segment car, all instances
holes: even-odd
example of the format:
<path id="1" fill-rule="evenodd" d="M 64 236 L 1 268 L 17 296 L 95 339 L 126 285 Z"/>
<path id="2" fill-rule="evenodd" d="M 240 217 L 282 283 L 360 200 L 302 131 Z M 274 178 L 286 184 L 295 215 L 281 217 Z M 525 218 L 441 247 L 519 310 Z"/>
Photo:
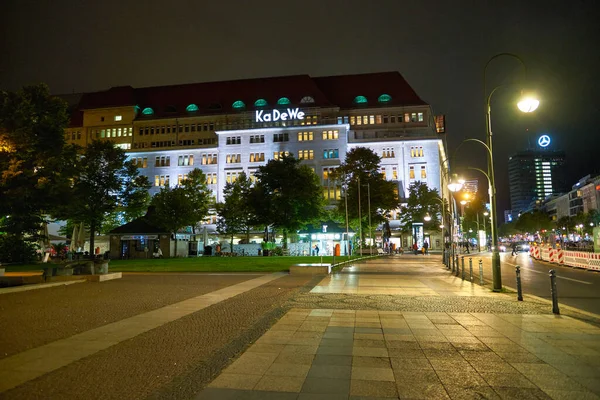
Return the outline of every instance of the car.
<path id="1" fill-rule="evenodd" d="M 506 248 L 507 248 L 505 244 L 501 243 L 500 243 L 498 247 L 499 252 L 506 252 Z"/>
<path id="2" fill-rule="evenodd" d="M 530 246 L 528 242 L 517 242 L 516 251 L 519 252 L 527 252 L 530 250 Z"/>

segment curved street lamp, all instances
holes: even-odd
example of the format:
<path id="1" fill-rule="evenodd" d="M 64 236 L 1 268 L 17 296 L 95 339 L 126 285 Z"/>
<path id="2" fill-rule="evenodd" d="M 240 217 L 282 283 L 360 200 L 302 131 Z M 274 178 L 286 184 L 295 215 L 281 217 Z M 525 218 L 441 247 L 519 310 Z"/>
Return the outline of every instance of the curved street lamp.
<path id="1" fill-rule="evenodd" d="M 497 216 L 495 178 L 493 155 L 493 147 L 491 117 L 491 99 L 494 93 L 506 85 L 500 85 L 491 90 L 488 96 L 487 91 L 487 71 L 488 67 L 493 60 L 502 56 L 512 57 L 518 61 L 522 67 L 523 71 L 523 79 L 526 80 L 527 71 L 526 66 L 522 59 L 513 53 L 500 53 L 491 57 L 484 66 L 483 80 L 486 116 L 486 131 L 487 147 L 489 151 L 488 158 L 488 171 L 491 187 L 490 194 L 491 217 L 492 256 L 493 291 L 500 291 L 502 288 L 501 274 L 500 255 L 498 249 L 498 237 Z M 520 110 L 524 112 L 533 112 L 539 105 L 539 101 L 530 96 L 521 100 L 517 105 Z"/>

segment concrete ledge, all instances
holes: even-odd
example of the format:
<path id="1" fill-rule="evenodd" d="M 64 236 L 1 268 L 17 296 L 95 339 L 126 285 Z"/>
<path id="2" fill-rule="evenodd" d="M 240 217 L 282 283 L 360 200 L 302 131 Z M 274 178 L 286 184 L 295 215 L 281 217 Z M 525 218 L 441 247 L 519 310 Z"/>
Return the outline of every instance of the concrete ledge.
<path id="1" fill-rule="evenodd" d="M 85 279 L 90 282 L 102 282 L 122 278 L 122 272 L 114 272 L 116 273 L 112 273 L 97 275 L 80 275 L 79 277 Z"/>
<path id="2" fill-rule="evenodd" d="M 290 267 L 290 275 L 326 275 L 331 273 L 331 264 L 317 264 L 295 264 Z"/>

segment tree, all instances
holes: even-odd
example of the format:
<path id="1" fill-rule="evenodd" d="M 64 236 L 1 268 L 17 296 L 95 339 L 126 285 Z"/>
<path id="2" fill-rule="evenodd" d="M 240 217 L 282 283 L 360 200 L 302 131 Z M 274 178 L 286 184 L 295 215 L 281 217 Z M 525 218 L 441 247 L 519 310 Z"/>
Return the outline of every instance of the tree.
<path id="1" fill-rule="evenodd" d="M 66 146 L 64 132 L 69 120 L 68 105 L 62 99 L 50 96 L 47 85 L 42 84 L 33 86 L 27 86 L 17 92 L 0 92 L 0 213 L 3 217 L 0 230 L 11 237 L 9 242 L 14 243 L 26 241 L 31 245 L 40 239 L 40 227 L 48 215 L 55 213 L 55 208 L 63 203 L 70 186 L 70 179 L 74 172 L 76 151 L 75 146 Z M 30 248 L 25 244 L 18 244 L 19 247 Z M 22 254 L 31 254 L 29 250 Z"/>
<path id="2" fill-rule="evenodd" d="M 94 240 L 96 232 L 100 230 L 108 215 L 120 209 L 125 210 L 131 207 L 136 210 L 145 207 L 147 197 L 143 194 L 150 188 L 150 184 L 145 176 L 140 176 L 138 169 L 133 163 L 128 161 L 125 152 L 109 141 L 93 141 L 84 150 L 83 154 L 78 163 L 79 174 L 74 180 L 72 194 L 68 203 L 68 209 L 63 210 L 64 215 L 78 222 L 82 222 L 89 228 L 90 238 L 90 254 L 94 254 Z"/>
<path id="3" fill-rule="evenodd" d="M 430 189 L 424 182 L 416 181 L 409 186 L 409 195 L 406 204 L 401 207 L 400 212 L 400 221 L 405 232 L 410 232 L 413 222 L 425 223 L 423 228 L 437 230 L 440 224 L 440 220 L 436 217 L 441 214 L 442 206 L 441 200 L 436 189 Z M 427 213 L 433 218 L 427 222 L 423 221 Z"/>
<path id="4" fill-rule="evenodd" d="M 248 233 L 252 223 L 255 218 L 251 202 L 252 182 L 243 171 L 234 182 L 229 182 L 225 185 L 224 192 L 224 202 L 217 205 L 217 211 L 220 218 L 217 224 L 217 228 L 219 232 L 230 236 L 230 246 L 232 252 L 233 250 L 233 243 L 234 237 L 237 233 L 244 232 Z"/>
<path id="5" fill-rule="evenodd" d="M 397 184 L 392 181 L 387 181 L 379 171 L 381 158 L 370 149 L 362 147 L 357 147 L 347 152 L 345 160 L 335 171 L 329 179 L 335 179 L 346 189 L 348 217 L 357 222 L 356 225 L 364 226 L 369 220 L 369 203 L 370 201 L 371 223 L 377 225 L 386 220 L 385 216 L 392 210 L 398 207 Z M 343 197 L 338 203 L 337 208 L 338 215 L 345 215 L 346 209 L 346 202 Z M 359 199 L 359 181 L 360 183 L 360 213 L 363 221 L 359 221 L 359 213 L 358 209 Z"/>
<path id="6" fill-rule="evenodd" d="M 544 230 L 548 230 L 552 229 L 552 221 L 547 213 L 539 210 L 534 210 L 534 211 L 526 213 L 521 214 L 517 221 L 515 223 L 515 228 L 521 233 L 533 233 L 538 232 Z"/>
<path id="7" fill-rule="evenodd" d="M 320 180 L 310 167 L 301 164 L 301 161 L 296 159 L 292 156 L 285 156 L 277 160 L 271 160 L 264 166 L 259 167 L 256 176 L 258 180 L 253 191 L 253 203 L 258 222 L 267 226 L 272 225 L 277 229 L 281 229 L 283 233 L 283 246 L 287 249 L 287 237 L 289 232 L 299 229 L 305 224 L 319 219 L 322 214 L 325 201 L 322 191 Z"/>
<path id="8" fill-rule="evenodd" d="M 178 230 L 187 226 L 191 226 L 195 230 L 195 226 L 207 216 L 209 207 L 212 203 L 212 192 L 208 189 L 205 175 L 201 170 L 196 168 L 188 173 L 187 178 L 182 181 L 180 185 L 174 188 L 166 187 L 161 189 L 152 199 L 151 204 L 155 211 L 148 216 L 156 225 L 164 228 L 176 235 Z M 177 240 L 175 240 L 175 256 L 177 253 Z"/>

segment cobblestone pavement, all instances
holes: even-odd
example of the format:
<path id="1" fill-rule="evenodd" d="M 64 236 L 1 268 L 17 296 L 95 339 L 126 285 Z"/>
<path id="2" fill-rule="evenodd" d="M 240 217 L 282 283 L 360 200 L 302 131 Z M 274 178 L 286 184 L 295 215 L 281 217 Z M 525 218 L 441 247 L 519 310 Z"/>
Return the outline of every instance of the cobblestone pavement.
<path id="1" fill-rule="evenodd" d="M 441 267 L 439 256 L 421 257 L 401 256 L 350 266 L 334 277 L 284 276 L 128 339 L 31 380 L 11 390 L 0 392 L 0 399 L 234 399 L 404 398 L 595 399 L 600 392 L 600 329 L 574 318 L 553 316 L 549 304 L 529 301 L 517 302 L 513 294 L 495 294 L 452 276 Z M 116 321 L 240 283 L 244 285 L 258 275 L 126 275 L 122 280 L 96 284 L 79 284 L 50 293 L 50 289 L 20 293 L 19 301 L 11 300 L 25 314 L 24 323 L 37 328 L 19 327 L 22 337 L 4 336 L 7 349 L 13 340 L 24 349 L 108 324 L 101 313 L 88 312 L 102 304 L 110 304 L 107 321 Z M 0 323 L 18 321 L 19 313 L 4 306 L 5 294 L 0 301 Z M 70 309 L 79 297 L 87 299 L 75 322 L 69 322 Z M 25 348 L 29 336 L 38 342 Z M 360 293 L 338 293 L 353 290 L 353 284 Z M 54 308 L 47 298 L 62 305 Z M 28 305 L 43 309 L 37 314 Z M 54 318 L 71 327 L 67 330 Z M 155 304 L 153 295 L 161 299 Z M 84 317 L 88 313 L 101 316 Z"/>
<path id="2" fill-rule="evenodd" d="M 0 295 L 0 359 L 38 346 L 141 313 L 209 292 L 256 277 L 256 275 L 211 275 L 163 274 L 149 275 L 125 274 L 124 278 L 100 284 L 96 283 L 83 283 Z"/>

